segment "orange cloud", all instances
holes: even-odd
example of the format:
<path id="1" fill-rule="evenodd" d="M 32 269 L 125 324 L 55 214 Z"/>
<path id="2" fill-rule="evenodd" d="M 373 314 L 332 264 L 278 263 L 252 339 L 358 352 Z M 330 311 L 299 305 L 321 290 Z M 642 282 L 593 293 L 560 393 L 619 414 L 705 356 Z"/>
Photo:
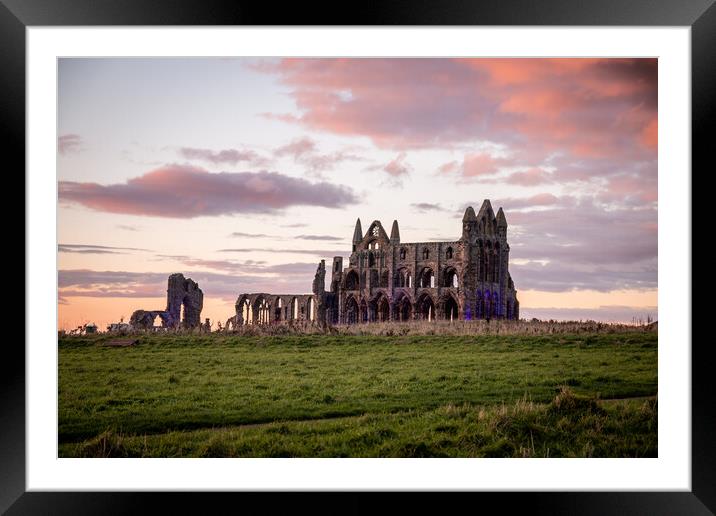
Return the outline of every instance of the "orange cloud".
<path id="1" fill-rule="evenodd" d="M 641 135 L 641 139 L 642 143 L 648 147 L 653 148 L 657 148 L 658 142 L 658 122 L 655 117 L 642 131 Z"/>
<path id="2" fill-rule="evenodd" d="M 653 129 L 646 127 L 656 118 L 657 59 L 649 59 L 302 59 L 282 60 L 261 68 L 277 75 L 281 83 L 288 87 L 300 114 L 274 114 L 278 117 L 318 130 L 370 138 L 378 147 L 394 149 L 451 147 L 476 141 L 496 141 L 514 152 L 548 155 L 552 153 L 574 154 L 576 158 L 607 158 L 624 161 L 649 159 L 654 156 L 653 148 L 643 148 L 641 140 L 654 144 Z M 541 163 L 523 163 L 534 167 Z"/>

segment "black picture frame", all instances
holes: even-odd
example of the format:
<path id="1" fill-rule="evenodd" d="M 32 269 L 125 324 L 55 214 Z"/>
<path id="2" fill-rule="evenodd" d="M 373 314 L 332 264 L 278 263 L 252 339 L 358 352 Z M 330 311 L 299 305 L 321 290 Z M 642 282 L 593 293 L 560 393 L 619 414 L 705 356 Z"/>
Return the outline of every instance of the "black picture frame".
<path id="1" fill-rule="evenodd" d="M 505 0 L 476 3 L 464 0 L 369 2 L 352 5 L 292 3 L 278 4 L 256 2 L 200 0 L 0 0 L 0 103 L 2 140 L 18 169 L 25 167 L 25 30 L 27 26 L 150 25 L 436 25 L 687 26 L 691 28 L 692 113 L 692 170 L 707 163 L 714 126 L 716 81 L 716 0 L 605 0 L 587 3 L 570 0 Z M 9 514 L 118 514 L 148 511 L 158 503 L 162 513 L 203 513 L 216 506 L 211 512 L 236 512 L 258 501 L 264 511 L 275 512 L 277 504 L 323 512 L 342 513 L 366 512 L 385 504 L 380 493 L 349 493 L 339 501 L 340 509 L 334 503 L 318 502 L 304 493 L 263 496 L 257 501 L 254 493 L 104 493 L 26 492 L 25 461 L 25 349 L 6 345 L 0 367 L 2 422 L 0 426 L 0 511 Z M 475 508 L 498 504 L 501 512 L 521 509 L 540 514 L 709 514 L 716 511 L 716 427 L 708 343 L 700 346 L 684 341 L 683 346 L 691 346 L 692 366 L 692 490 L 688 492 L 586 492 L 472 493 L 461 495 L 470 499 L 450 502 Z M 401 496 L 402 512 L 427 507 L 424 492 Z M 228 509 L 219 510 L 217 502 Z"/>

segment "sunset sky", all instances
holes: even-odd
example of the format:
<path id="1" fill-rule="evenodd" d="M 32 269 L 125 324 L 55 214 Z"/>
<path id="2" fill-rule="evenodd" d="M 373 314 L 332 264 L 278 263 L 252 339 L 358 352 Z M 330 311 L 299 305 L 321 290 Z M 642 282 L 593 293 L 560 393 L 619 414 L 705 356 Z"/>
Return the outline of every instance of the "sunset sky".
<path id="1" fill-rule="evenodd" d="M 198 282 L 205 295 L 202 317 L 224 322 L 234 314 L 234 302 L 241 292 L 309 293 L 318 260 L 349 255 L 355 219 L 359 216 L 365 230 L 377 218 L 387 228 L 397 218 L 403 242 L 459 239 L 464 209 L 490 199 L 495 210 L 503 206 L 509 226 L 510 271 L 518 292 L 523 318 L 625 321 L 657 315 L 657 59 L 303 59 L 196 58 L 74 59 L 58 60 L 58 325 L 66 330 L 91 321 L 103 328 L 138 309 L 165 309 L 166 276 L 178 271 Z"/>

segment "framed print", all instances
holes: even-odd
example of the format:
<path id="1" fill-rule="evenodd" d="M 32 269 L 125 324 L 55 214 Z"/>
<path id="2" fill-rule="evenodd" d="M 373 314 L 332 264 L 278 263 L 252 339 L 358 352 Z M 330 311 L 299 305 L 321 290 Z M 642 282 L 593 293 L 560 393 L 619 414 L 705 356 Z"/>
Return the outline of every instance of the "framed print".
<path id="1" fill-rule="evenodd" d="M 558 0 L 539 13 L 527 2 L 468 7 L 459 3 L 359 9 L 351 20 L 261 8 L 255 5 L 210 3 L 97 5 L 87 2 L 5 1 L 1 7 L 5 137 L 26 171 L 26 349 L 4 363 L 5 388 L 1 507 L 10 513 L 132 511 L 151 497 L 188 512 L 187 500 L 172 491 L 233 492 L 228 498 L 254 491 L 353 491 L 345 503 L 354 511 L 370 506 L 376 491 L 456 491 L 539 512 L 707 513 L 714 510 L 714 425 L 704 348 L 691 345 L 691 167 L 705 156 L 712 120 L 716 10 L 711 2 L 648 2 L 577 7 Z M 138 496 L 111 491 L 153 491 Z"/>

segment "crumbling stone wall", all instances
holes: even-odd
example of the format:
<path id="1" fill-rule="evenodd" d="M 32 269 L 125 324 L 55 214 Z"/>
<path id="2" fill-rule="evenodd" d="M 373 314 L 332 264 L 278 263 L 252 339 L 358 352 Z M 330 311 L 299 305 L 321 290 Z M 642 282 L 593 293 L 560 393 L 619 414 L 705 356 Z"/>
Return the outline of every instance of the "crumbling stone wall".
<path id="1" fill-rule="evenodd" d="M 236 326 L 251 324 L 270 324 L 282 322 L 300 321 L 313 322 L 317 320 L 318 307 L 317 296 L 310 294 L 297 295 L 258 293 L 248 293 L 238 296 L 235 306 L 235 315 L 232 319 Z"/>
<path id="2" fill-rule="evenodd" d="M 201 312 L 203 308 L 203 293 L 197 282 L 185 277 L 180 273 L 170 274 L 168 279 L 167 298 L 167 308 L 162 311 L 148 311 L 141 309 L 134 312 L 130 319 L 130 325 L 135 328 L 142 329 L 149 329 L 153 327 L 155 318 L 160 316 L 163 328 L 195 328 L 201 326 Z M 181 311 L 184 306 L 184 320 L 181 319 Z"/>
<path id="3" fill-rule="evenodd" d="M 129 322 L 132 328 L 139 329 L 150 329 L 154 326 L 154 322 L 157 315 L 163 316 L 162 318 L 163 326 L 166 315 L 164 311 L 147 311 L 140 309 L 133 312 Z"/>
<path id="4" fill-rule="evenodd" d="M 325 277 L 326 273 L 325 264 L 325 260 L 321 260 L 315 274 L 312 288 L 316 305 L 315 308 L 315 319 L 319 325 L 324 326 L 327 321 L 326 314 L 327 306 L 325 292 Z"/>

